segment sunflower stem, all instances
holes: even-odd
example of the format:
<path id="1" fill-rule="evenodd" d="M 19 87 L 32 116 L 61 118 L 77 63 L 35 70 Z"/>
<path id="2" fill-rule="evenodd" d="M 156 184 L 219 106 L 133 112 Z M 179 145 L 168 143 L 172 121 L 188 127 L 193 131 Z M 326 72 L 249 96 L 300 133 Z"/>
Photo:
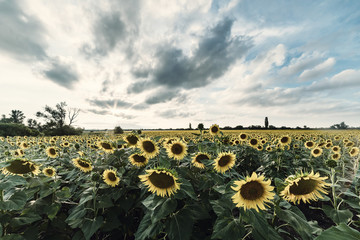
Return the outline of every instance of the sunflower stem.
<path id="1" fill-rule="evenodd" d="M 333 202 L 333 206 L 336 211 L 337 208 L 337 198 L 335 190 L 335 170 L 333 167 L 331 170 L 331 182 L 332 192 Z"/>

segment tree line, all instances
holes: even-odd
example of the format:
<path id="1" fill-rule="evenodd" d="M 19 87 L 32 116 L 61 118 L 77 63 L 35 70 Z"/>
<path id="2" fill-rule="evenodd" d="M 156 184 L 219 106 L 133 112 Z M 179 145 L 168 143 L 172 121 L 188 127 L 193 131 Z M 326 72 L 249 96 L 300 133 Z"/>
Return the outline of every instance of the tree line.
<path id="1" fill-rule="evenodd" d="M 24 121 L 26 117 L 21 110 L 12 110 L 7 117 L 4 113 L 0 121 L 0 136 L 18 136 L 29 135 L 33 136 L 42 135 L 56 136 L 65 135 L 78 135 L 82 134 L 83 129 L 73 127 L 72 125 L 80 113 L 80 109 L 76 108 L 66 108 L 67 106 L 66 102 L 61 102 L 56 104 L 55 108 L 46 105 L 43 110 L 35 113 L 37 120 L 32 118 L 27 119 L 26 125 Z"/>

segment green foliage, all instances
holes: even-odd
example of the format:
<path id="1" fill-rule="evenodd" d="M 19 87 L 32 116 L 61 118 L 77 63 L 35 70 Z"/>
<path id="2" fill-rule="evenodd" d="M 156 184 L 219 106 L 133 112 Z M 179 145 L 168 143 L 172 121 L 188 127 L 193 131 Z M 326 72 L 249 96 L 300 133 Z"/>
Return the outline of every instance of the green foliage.
<path id="1" fill-rule="evenodd" d="M 13 123 L 0 123 L 0 136 L 35 136 L 39 135 L 39 132 L 37 130 L 31 129 L 21 124 Z"/>
<path id="2" fill-rule="evenodd" d="M 114 134 L 123 134 L 124 133 L 123 129 L 119 126 L 116 126 L 114 129 Z"/>

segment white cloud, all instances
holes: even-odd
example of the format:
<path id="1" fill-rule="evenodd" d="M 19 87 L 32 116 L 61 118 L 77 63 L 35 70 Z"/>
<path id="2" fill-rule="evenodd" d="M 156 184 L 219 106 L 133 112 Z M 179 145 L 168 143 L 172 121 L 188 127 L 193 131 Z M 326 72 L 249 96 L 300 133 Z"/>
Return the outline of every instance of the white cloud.
<path id="1" fill-rule="evenodd" d="M 325 75 L 331 70 L 335 64 L 335 58 L 328 58 L 327 60 L 321 63 L 310 69 L 307 69 L 302 72 L 299 77 L 299 80 L 305 82 L 303 81 L 307 81 L 315 79 Z"/>

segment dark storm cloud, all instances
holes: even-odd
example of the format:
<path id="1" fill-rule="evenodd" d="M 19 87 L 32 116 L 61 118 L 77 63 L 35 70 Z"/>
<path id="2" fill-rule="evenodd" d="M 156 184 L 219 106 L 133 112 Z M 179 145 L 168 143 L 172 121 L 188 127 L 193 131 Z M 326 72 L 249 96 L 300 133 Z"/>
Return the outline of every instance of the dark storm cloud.
<path id="1" fill-rule="evenodd" d="M 45 50 L 46 44 L 44 38 L 45 31 L 40 21 L 35 17 L 27 15 L 20 7 L 16 1 L 8 0 L 0 1 L 0 49 L 10 54 L 17 59 L 23 61 L 43 60 L 47 58 L 47 55 Z"/>
<path id="2" fill-rule="evenodd" d="M 56 59 L 52 59 L 50 64 L 50 68 L 48 70 L 44 70 L 42 74 L 47 78 L 59 85 L 64 87 L 68 89 L 72 89 L 73 88 L 73 84 L 79 80 L 79 78 L 78 74 L 75 69 L 71 66 L 67 64 L 62 63 L 58 60 Z"/>
<path id="3" fill-rule="evenodd" d="M 251 46 L 251 40 L 240 37 L 231 37 L 231 30 L 234 20 L 227 18 L 220 22 L 214 27 L 208 31 L 208 35 L 200 41 L 197 49 L 192 57 L 185 56 L 182 50 L 171 46 L 160 46 L 155 56 L 157 60 L 157 64 L 154 69 L 150 72 L 150 80 L 137 82 L 129 86 L 128 93 L 138 93 L 144 91 L 147 86 L 164 86 L 168 88 L 178 88 L 191 89 L 205 86 L 215 79 L 221 77 L 238 59 L 242 58 L 244 54 Z"/>
<path id="4" fill-rule="evenodd" d="M 92 99 L 87 99 L 87 100 L 91 105 L 103 108 L 114 108 L 118 107 L 127 108 L 131 106 L 132 104 L 129 103 L 120 99 L 110 99 L 106 100 Z"/>
<path id="5" fill-rule="evenodd" d="M 183 96 L 181 95 L 177 92 L 173 91 L 166 91 L 162 90 L 157 92 L 153 95 L 149 97 L 145 100 L 145 103 L 148 104 L 152 105 L 154 104 L 166 102 L 178 97 L 179 97 Z"/>

